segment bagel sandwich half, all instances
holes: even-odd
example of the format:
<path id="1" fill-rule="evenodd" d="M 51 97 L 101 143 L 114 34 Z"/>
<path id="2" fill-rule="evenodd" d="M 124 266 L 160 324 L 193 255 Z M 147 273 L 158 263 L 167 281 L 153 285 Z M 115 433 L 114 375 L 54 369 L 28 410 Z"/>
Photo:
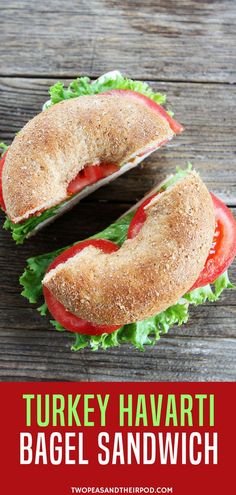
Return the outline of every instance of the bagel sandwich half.
<path id="1" fill-rule="evenodd" d="M 223 289 L 233 287 L 226 272 L 236 253 L 236 223 L 230 211 L 220 200 L 210 193 L 197 173 L 189 169 L 184 171 L 179 169 L 174 176 L 170 176 L 158 186 L 145 198 L 116 222 L 102 232 L 86 240 L 64 249 L 28 260 L 28 266 L 20 280 L 24 289 L 22 294 L 32 303 L 37 303 L 43 295 L 44 302 L 39 311 L 44 315 L 49 311 L 53 318 L 52 323 L 58 331 L 65 329 L 74 333 L 76 340 L 72 348 L 76 350 L 91 345 L 92 349 L 106 348 L 128 342 L 141 349 L 146 345 L 152 344 L 174 324 L 181 324 L 187 321 L 189 314 L 189 305 L 218 300 Z"/>
<path id="2" fill-rule="evenodd" d="M 1 180 L 0 203 L 7 216 L 5 228 L 10 229 L 16 242 L 21 243 L 25 239 L 69 209 L 90 193 L 134 167 L 155 150 L 172 139 L 174 135 L 182 132 L 183 127 L 174 120 L 161 105 L 165 98 L 160 93 L 154 93 L 147 84 L 123 78 L 120 73 L 112 72 L 91 83 L 87 78 L 77 79 L 66 91 L 59 82 L 51 90 L 51 100 L 44 105 L 44 110 L 25 125 L 16 136 L 8 150 L 4 153 L 1 163 Z"/>

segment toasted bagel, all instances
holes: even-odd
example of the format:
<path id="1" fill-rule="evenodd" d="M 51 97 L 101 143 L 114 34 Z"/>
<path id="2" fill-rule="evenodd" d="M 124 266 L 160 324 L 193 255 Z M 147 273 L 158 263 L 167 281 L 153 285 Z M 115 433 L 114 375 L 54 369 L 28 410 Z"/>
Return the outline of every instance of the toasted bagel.
<path id="1" fill-rule="evenodd" d="M 126 240 L 119 250 L 110 254 L 105 254 L 90 245 L 78 254 L 48 272 L 44 278 L 43 283 L 52 293 L 56 299 L 62 303 L 66 309 L 81 318 L 98 324 L 113 325 L 121 325 L 145 319 L 164 310 L 178 301 L 193 285 L 203 268 L 211 246 L 215 227 L 215 218 L 213 204 L 209 192 L 197 173 L 192 172 L 175 185 L 152 200 L 146 208 L 147 218 L 140 232 L 132 239 Z"/>
<path id="2" fill-rule="evenodd" d="M 134 97 L 135 92 L 114 91 L 110 93 L 80 97 L 64 101 L 52 107 L 36 116 L 18 133 L 9 149 L 4 166 L 2 180 L 3 196 L 8 217 L 15 223 L 21 222 L 29 217 L 62 202 L 68 198 L 67 186 L 87 164 L 92 164 L 106 162 L 114 163 L 120 166 L 151 147 L 157 147 L 173 137 L 174 133 L 168 120 L 168 116 L 164 110 L 157 112 L 154 104 L 147 103 L 148 98 Z"/>

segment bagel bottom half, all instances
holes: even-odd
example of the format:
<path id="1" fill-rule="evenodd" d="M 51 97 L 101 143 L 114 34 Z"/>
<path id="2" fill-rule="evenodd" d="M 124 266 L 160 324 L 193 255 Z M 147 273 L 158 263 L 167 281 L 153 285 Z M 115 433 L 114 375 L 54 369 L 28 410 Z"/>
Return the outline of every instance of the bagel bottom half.
<path id="1" fill-rule="evenodd" d="M 44 278 L 43 283 L 62 304 L 71 312 L 81 318 L 98 324 L 111 325 L 122 325 L 142 320 L 161 312 L 178 301 L 193 285 L 203 268 L 211 246 L 215 227 L 215 219 L 212 199 L 206 187 L 196 172 L 191 172 L 175 185 L 153 199 L 146 208 L 147 218 L 140 232 L 132 239 L 126 240 L 119 250 L 110 254 L 105 254 L 90 245 L 78 254 L 48 272 Z"/>

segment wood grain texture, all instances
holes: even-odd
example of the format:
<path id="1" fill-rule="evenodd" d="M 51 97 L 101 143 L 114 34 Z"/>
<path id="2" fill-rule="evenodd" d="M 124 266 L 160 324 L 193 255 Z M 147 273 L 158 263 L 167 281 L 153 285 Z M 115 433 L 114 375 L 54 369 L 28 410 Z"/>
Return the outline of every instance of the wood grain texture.
<path id="1" fill-rule="evenodd" d="M 155 89 L 168 93 L 168 106 L 174 109 L 176 118 L 185 125 L 186 131 L 147 160 L 142 168 L 131 171 L 113 183 L 92 195 L 71 211 L 22 246 L 16 247 L 10 238 L 10 234 L 0 229 L 0 380 L 7 381 L 22 380 L 117 381 L 224 381 L 236 379 L 236 292 L 226 290 L 218 302 L 191 309 L 191 317 L 188 324 L 173 329 L 153 347 L 142 353 L 126 345 L 107 351 L 92 352 L 88 348 L 75 354 L 70 351 L 72 335 L 58 333 L 51 326 L 48 318 L 41 318 L 35 308 L 20 296 L 19 276 L 23 271 L 27 257 L 50 251 L 86 237 L 104 228 L 118 217 L 168 173 L 173 172 L 176 166 L 184 166 L 188 160 L 198 169 L 210 188 L 236 211 L 236 152 L 235 135 L 236 83 L 236 3 L 232 0 L 202 1 L 184 0 L 180 2 L 148 0 L 144 1 L 93 0 L 89 1 L 29 0 L 0 0 L 0 139 L 10 143 L 17 131 L 40 110 L 47 96 L 48 87 L 61 77 L 66 82 L 79 74 L 95 77 L 116 67 L 129 77 L 148 80 Z M 236 262 L 230 270 L 231 278 L 236 284 Z"/>
<path id="2" fill-rule="evenodd" d="M 186 0 L 179 2 L 162 0 L 158 1 L 126 0 L 67 0 L 67 2 L 42 0 L 39 2 L 35 0 L 10 0 L 1 2 L 0 57 L 1 61 L 0 74 L 5 75 L 25 74 L 30 75 L 53 75 L 66 77 L 79 74 L 87 74 L 95 76 L 112 68 L 128 71 L 132 77 L 169 80 L 228 82 L 235 82 L 236 69 L 235 48 L 235 25 L 236 3 L 231 0 L 200 1 Z"/>
<path id="3" fill-rule="evenodd" d="M 131 350 L 127 348 L 111 350 L 107 353 L 101 352 L 94 353 L 89 350 L 85 350 L 78 354 L 71 354 L 68 343 L 68 339 L 60 334 L 56 343 L 54 336 L 48 332 L 38 332 L 34 339 L 29 339 L 26 333 L 17 338 L 14 337 L 14 331 L 4 336 L 2 340 L 6 342 L 5 351 L 0 353 L 1 362 L 0 367 L 2 381 L 45 381 L 49 380 L 60 381 L 191 381 L 232 381 L 235 377 L 235 339 L 198 338 L 194 339 L 185 338 L 163 337 L 158 344 L 158 353 L 154 347 L 140 355 L 139 351 Z"/>
<path id="4" fill-rule="evenodd" d="M 141 198 L 154 184 L 162 179 L 167 174 L 174 171 L 176 166 L 185 167 L 188 161 L 192 162 L 193 166 L 197 168 L 210 188 L 228 204 L 236 204 L 236 149 L 234 116 L 236 112 L 236 87 L 224 84 L 213 85 L 209 84 L 149 82 L 155 90 L 159 90 L 167 94 L 168 104 L 175 112 L 175 116 L 186 128 L 185 132 L 171 141 L 167 146 L 162 148 L 148 158 L 142 166 L 142 170 L 138 168 L 121 177 L 113 184 L 92 196 L 95 199 L 135 202 L 137 198 Z M 0 78 L 0 138 L 10 144 L 15 134 L 28 120 L 41 111 L 42 105 L 48 98 L 48 88 L 57 81 L 52 79 L 47 80 L 31 78 Z"/>

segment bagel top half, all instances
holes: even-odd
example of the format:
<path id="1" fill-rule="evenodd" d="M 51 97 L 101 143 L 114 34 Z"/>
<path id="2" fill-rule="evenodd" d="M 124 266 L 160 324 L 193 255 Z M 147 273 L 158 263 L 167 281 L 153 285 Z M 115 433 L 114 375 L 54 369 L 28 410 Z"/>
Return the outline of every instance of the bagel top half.
<path id="1" fill-rule="evenodd" d="M 47 273 L 44 279 L 43 283 L 60 302 L 71 312 L 81 318 L 98 324 L 115 325 L 121 325 L 145 319 L 162 311 L 174 304 L 191 288 L 203 268 L 211 246 L 215 227 L 215 218 L 212 200 L 209 192 L 197 173 L 193 172 L 170 189 L 155 197 L 146 208 L 147 218 L 142 228 L 136 237 L 125 241 L 119 250 L 110 254 L 103 253 L 95 247 L 89 246 L 76 255 Z"/>
<path id="2" fill-rule="evenodd" d="M 31 215 L 58 204 L 68 197 L 67 188 L 69 184 L 85 166 L 105 162 L 121 165 L 137 154 L 150 146 L 156 146 L 172 138 L 174 133 L 167 119 L 159 112 L 145 102 L 145 98 L 136 97 L 128 91 L 115 92 L 86 96 L 63 101 L 36 116 L 18 133 L 9 149 L 4 166 L 2 180 L 3 196 L 8 217 L 15 223 L 25 220 Z"/>

